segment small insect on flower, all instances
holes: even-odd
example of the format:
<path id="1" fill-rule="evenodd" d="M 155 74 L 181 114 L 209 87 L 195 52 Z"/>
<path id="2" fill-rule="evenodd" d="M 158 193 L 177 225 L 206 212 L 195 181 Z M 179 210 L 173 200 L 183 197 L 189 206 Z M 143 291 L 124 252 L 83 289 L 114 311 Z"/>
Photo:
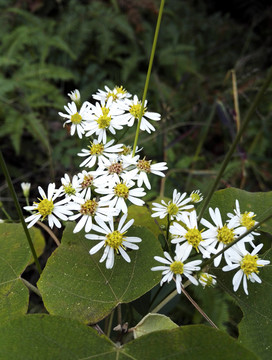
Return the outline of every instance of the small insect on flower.
<path id="1" fill-rule="evenodd" d="M 124 235 L 134 222 L 133 218 L 125 224 L 125 222 L 128 214 L 124 214 L 121 218 L 116 231 L 114 228 L 113 216 L 108 223 L 109 227 L 105 222 L 100 219 L 97 219 L 97 223 L 99 226 L 93 224 L 93 230 L 104 235 L 89 234 L 85 235 L 86 238 L 92 240 L 99 240 L 99 243 L 92 248 L 89 252 L 92 255 L 99 251 L 103 247 L 105 247 L 104 252 L 99 262 L 106 260 L 106 268 L 111 269 L 114 265 L 115 253 L 119 254 L 123 257 L 125 261 L 130 262 L 132 261 L 126 251 L 126 249 L 138 250 L 140 248 L 134 243 L 138 243 L 142 241 L 139 237 L 132 237 Z"/>

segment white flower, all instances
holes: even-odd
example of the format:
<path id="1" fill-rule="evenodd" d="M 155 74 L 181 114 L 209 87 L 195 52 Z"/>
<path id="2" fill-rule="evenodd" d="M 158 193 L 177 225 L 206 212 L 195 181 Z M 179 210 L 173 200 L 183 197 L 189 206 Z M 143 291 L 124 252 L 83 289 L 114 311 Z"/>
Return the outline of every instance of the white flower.
<path id="1" fill-rule="evenodd" d="M 106 258 L 106 268 L 111 269 L 114 264 L 114 258 L 115 252 L 121 254 L 125 261 L 130 262 L 130 258 L 125 250 L 127 249 L 138 250 L 139 248 L 135 243 L 143 241 L 138 237 L 129 237 L 124 235 L 135 220 L 132 219 L 125 224 L 124 224 L 127 217 L 126 213 L 121 218 L 116 231 L 114 229 L 113 218 L 111 218 L 109 222 L 109 226 L 104 222 L 98 218 L 97 222 L 99 226 L 93 224 L 93 230 L 99 233 L 102 233 L 103 235 L 88 234 L 84 236 L 88 239 L 93 240 L 97 240 L 101 241 L 88 252 L 92 255 L 99 251 L 103 247 L 105 247 L 104 252 L 100 260 L 102 263 Z"/>
<path id="2" fill-rule="evenodd" d="M 73 199 L 82 189 L 81 184 L 79 180 L 77 175 L 74 175 L 71 181 L 68 174 L 65 174 L 64 177 L 61 178 L 61 181 L 62 185 L 60 189 L 61 190 L 60 195 L 63 195 L 68 198 Z"/>
<path id="3" fill-rule="evenodd" d="M 75 102 L 68 103 L 68 106 L 64 106 L 64 107 L 68 114 L 63 113 L 59 111 L 59 115 L 69 120 L 65 121 L 64 126 L 69 123 L 71 123 L 71 128 L 70 132 L 73 137 L 76 131 L 80 139 L 85 132 L 84 125 L 86 121 L 86 120 L 90 120 L 91 116 L 90 108 L 91 104 L 87 102 L 84 102 L 79 111 L 78 113 L 78 111 Z"/>
<path id="4" fill-rule="evenodd" d="M 21 185 L 21 187 L 23 191 L 24 197 L 28 198 L 29 197 L 29 193 L 31 185 L 31 183 L 26 182 L 22 182 Z"/>
<path id="5" fill-rule="evenodd" d="M 93 217 L 96 222 L 100 219 L 106 221 L 113 215 L 117 215 L 116 214 L 113 209 L 109 207 L 107 203 L 101 201 L 97 201 L 96 198 L 91 199 L 90 196 L 83 198 L 79 197 L 75 198 L 73 203 L 70 203 L 69 208 L 71 210 L 76 210 L 77 214 L 70 216 L 69 220 L 75 220 L 80 218 L 73 231 L 75 234 L 85 227 L 85 232 L 89 232 L 93 226 Z"/>
<path id="6" fill-rule="evenodd" d="M 119 103 L 119 107 L 124 110 L 128 112 L 121 116 L 121 118 L 125 120 L 125 121 L 129 127 L 133 126 L 135 119 L 139 120 L 140 112 L 141 107 L 142 105 L 141 101 L 139 101 L 137 96 L 135 95 L 134 94 L 133 100 L 127 100 Z M 150 133 L 155 130 L 154 126 L 145 118 L 147 118 L 154 121 L 158 121 L 161 119 L 161 115 L 158 113 L 152 112 L 148 112 L 147 109 L 147 101 L 145 100 L 143 113 L 142 116 L 140 128 L 142 131 L 146 131 Z"/>
<path id="7" fill-rule="evenodd" d="M 244 232 L 248 230 L 257 224 L 257 223 L 253 218 L 257 215 L 253 213 L 255 212 L 247 212 L 241 213 L 240 208 L 239 202 L 236 198 L 235 205 L 236 203 L 236 209 L 234 209 L 234 211 L 235 215 L 231 213 L 226 214 L 231 219 L 226 222 L 232 221 L 233 227 L 243 227 L 245 228 Z M 248 235 L 251 236 L 253 240 L 254 239 L 254 235 L 261 235 L 257 232 L 253 231 Z M 256 245 L 252 244 L 254 248 L 254 246 Z"/>
<path id="8" fill-rule="evenodd" d="M 172 235 L 174 235 L 174 239 L 171 240 L 172 243 L 178 243 L 183 242 L 181 248 L 185 255 L 188 257 L 190 253 L 193 248 L 198 252 L 202 253 L 204 258 L 210 257 L 210 254 L 212 250 L 209 246 L 209 241 L 205 240 L 203 236 L 202 230 L 198 230 L 197 218 L 196 211 L 194 210 L 190 213 L 184 213 L 180 216 L 180 220 L 186 225 L 184 226 L 180 225 L 179 223 L 175 222 L 171 225 L 169 230 Z"/>
<path id="9" fill-rule="evenodd" d="M 162 219 L 168 215 L 169 215 L 171 221 L 175 219 L 179 220 L 181 214 L 187 210 L 192 209 L 194 205 L 187 205 L 191 200 L 190 198 L 184 199 L 186 197 L 187 193 L 185 191 L 182 195 L 175 189 L 173 193 L 173 199 L 174 200 L 170 201 L 166 204 L 164 200 L 161 201 L 161 204 L 157 203 L 151 203 L 154 207 L 151 209 L 155 212 L 150 216 L 154 217 L 158 217 Z"/>
<path id="10" fill-rule="evenodd" d="M 81 99 L 80 93 L 78 89 L 74 89 L 76 90 L 69 92 L 71 93 L 66 94 L 70 97 L 70 99 L 73 101 L 78 104 L 80 103 L 80 97 Z"/>
<path id="11" fill-rule="evenodd" d="M 108 188 L 104 187 L 96 188 L 96 192 L 100 194 L 106 194 L 106 196 L 101 197 L 101 201 L 102 200 L 107 202 L 110 201 L 110 206 L 117 209 L 122 211 L 123 213 L 127 213 L 128 209 L 126 204 L 126 200 L 128 200 L 134 204 L 141 207 L 144 203 L 144 201 L 138 198 L 146 195 L 143 188 L 136 188 L 132 189 L 134 182 L 126 182 L 128 183 L 119 182 L 117 183 Z"/>
<path id="12" fill-rule="evenodd" d="M 175 250 L 176 254 L 173 261 L 168 252 L 164 252 L 165 259 L 159 256 L 155 256 L 154 259 L 160 262 L 165 265 L 153 267 L 150 269 L 153 271 L 162 271 L 163 276 L 161 280 L 160 285 L 162 286 L 164 282 L 170 282 L 174 278 L 176 285 L 177 291 L 180 295 L 182 287 L 182 276 L 187 277 L 194 285 L 198 285 L 198 281 L 191 274 L 195 271 L 201 270 L 199 266 L 202 261 L 200 260 L 195 260 L 190 262 L 184 263 L 184 262 L 188 257 L 182 250 L 178 243 Z"/>
<path id="13" fill-rule="evenodd" d="M 78 181 L 80 185 L 79 195 L 83 198 L 90 198 L 92 191 L 92 187 L 99 185 L 97 183 L 96 176 L 97 176 L 95 171 L 92 171 L 88 172 L 85 170 L 81 171 L 83 172 L 77 174 L 78 178 Z"/>
<path id="14" fill-rule="evenodd" d="M 112 90 L 107 86 L 105 86 L 105 91 L 98 89 L 98 92 L 95 94 L 93 96 L 94 99 L 99 101 L 102 102 L 104 101 L 105 102 L 111 98 L 113 102 L 127 98 L 131 97 L 131 94 L 127 92 L 127 90 L 122 87 L 124 86 L 115 86 L 113 90 Z"/>
<path id="15" fill-rule="evenodd" d="M 229 221 L 227 224 L 223 224 L 220 212 L 218 208 L 214 209 L 210 208 L 209 209 L 210 216 L 214 223 L 213 225 L 205 219 L 201 219 L 200 223 L 209 228 L 203 234 L 207 240 L 208 238 L 210 242 L 210 246 L 214 248 L 213 253 L 215 254 L 219 252 L 228 245 L 232 243 L 240 235 L 245 232 L 245 228 L 242 227 L 234 228 L 234 219 Z M 214 265 L 217 267 L 220 263 L 222 258 L 222 254 L 214 259 Z M 243 242 L 251 241 L 251 237 L 247 236 L 242 239 Z M 229 249 L 224 252 L 225 257 Z"/>
<path id="16" fill-rule="evenodd" d="M 86 136 L 90 136 L 95 133 L 98 138 L 98 143 L 103 142 L 104 145 L 107 140 L 107 130 L 109 130 L 112 134 L 116 134 L 116 130 L 121 130 L 126 123 L 126 121 L 119 116 L 125 112 L 119 108 L 116 104 L 112 102 L 112 96 L 106 103 L 102 102 L 101 104 L 97 102 L 95 107 L 93 109 L 93 114 L 91 117 L 91 121 L 85 123 Z"/>
<path id="17" fill-rule="evenodd" d="M 238 289 L 243 278 L 243 287 L 246 294 L 248 295 L 247 279 L 248 281 L 261 283 L 262 282 L 260 278 L 257 274 L 259 273 L 258 268 L 269 264 L 271 261 L 259 259 L 257 254 L 259 250 L 263 247 L 263 244 L 260 244 L 254 248 L 250 254 L 245 248 L 245 244 L 243 242 L 239 242 L 230 248 L 226 260 L 228 265 L 224 266 L 222 270 L 225 271 L 230 271 L 239 268 L 239 269 L 234 276 L 232 282 L 234 292 Z"/>
<path id="18" fill-rule="evenodd" d="M 195 190 L 191 192 L 190 197 L 191 198 L 191 202 L 196 203 L 201 202 L 203 199 L 203 197 L 200 191 L 201 190 Z"/>
<path id="19" fill-rule="evenodd" d="M 4 223 L 4 220 L 2 219 L 0 219 L 0 223 Z"/>
<path id="20" fill-rule="evenodd" d="M 216 276 L 206 273 L 202 272 L 199 277 L 199 282 L 204 288 L 207 287 L 215 286 L 217 282 L 216 280 Z"/>
<path id="21" fill-rule="evenodd" d="M 61 191 L 55 191 L 55 184 L 51 182 L 48 186 L 47 196 L 43 189 L 39 185 L 38 189 L 42 199 L 39 199 L 39 202 L 34 202 L 34 206 L 25 206 L 24 209 L 28 211 L 38 211 L 32 215 L 25 219 L 25 222 L 29 222 L 28 228 L 32 227 L 41 217 L 43 221 L 48 216 L 48 222 L 51 229 L 55 224 L 59 228 L 62 226 L 58 219 L 59 218 L 63 220 L 68 220 L 67 215 L 72 215 L 72 213 L 67 207 L 67 199 L 64 199 L 55 203 L 54 202 L 58 197 Z"/>
<path id="22" fill-rule="evenodd" d="M 104 144 L 100 143 L 96 140 L 92 141 L 94 142 L 90 142 L 89 149 L 82 149 L 82 152 L 77 154 L 79 156 L 84 157 L 88 157 L 80 164 L 80 168 L 84 166 L 89 168 L 93 167 L 96 163 L 98 160 L 98 165 L 100 165 L 104 163 L 107 159 L 108 158 L 114 154 L 120 152 L 124 149 L 122 144 L 118 144 L 111 146 L 114 142 L 114 140 L 109 141 L 109 142 Z"/>

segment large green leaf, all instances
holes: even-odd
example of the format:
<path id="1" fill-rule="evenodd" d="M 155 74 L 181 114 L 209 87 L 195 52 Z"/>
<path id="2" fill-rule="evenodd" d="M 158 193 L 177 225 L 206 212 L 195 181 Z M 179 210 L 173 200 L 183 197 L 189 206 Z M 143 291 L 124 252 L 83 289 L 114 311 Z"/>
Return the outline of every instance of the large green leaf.
<path id="1" fill-rule="evenodd" d="M 157 331 L 130 342 L 122 347 L 116 346 L 105 337 L 97 334 L 93 329 L 74 320 L 48 315 L 28 315 L 19 318 L 0 328 L 0 359 L 22 359 L 57 360 L 82 359 L 123 360 L 133 359 L 137 360 L 150 359 L 160 360 L 165 359 L 182 360 L 216 360 L 220 359 L 229 360 L 235 360 L 239 359 L 254 360 L 258 359 L 255 355 L 240 345 L 225 333 L 202 325 L 198 326 L 186 326 L 172 330 Z"/>
<path id="2" fill-rule="evenodd" d="M 31 258 L 31 252 L 21 224 L 0 224 L 0 303 L 0 322 L 8 321 L 14 318 L 26 313 L 28 306 L 28 298 L 29 296 L 28 291 L 22 282 L 20 276 L 28 264 Z M 34 242 L 40 237 L 40 232 L 36 229 L 31 229 L 31 235 Z"/>
<path id="3" fill-rule="evenodd" d="M 133 328 L 134 339 L 139 337 L 155 331 L 162 330 L 168 330 L 173 329 L 178 327 L 178 325 L 173 322 L 170 318 L 166 316 L 161 314 L 149 313 Z"/>
<path id="4" fill-rule="evenodd" d="M 81 232 L 76 234 L 72 232 L 74 224 L 68 224 L 63 237 L 61 246 L 51 255 L 40 279 L 38 285 L 43 297 L 44 303 L 49 313 L 77 319 L 86 323 L 95 323 L 102 319 L 107 315 L 120 303 L 126 303 L 136 299 L 148 291 L 159 282 L 161 275 L 153 272 L 149 269 L 154 265 L 154 255 L 162 255 L 162 251 L 157 240 L 151 232 L 144 228 L 136 227 L 130 228 L 127 234 L 140 237 L 143 241 L 139 244 L 140 250 L 128 252 L 132 263 L 128 263 L 120 256 L 116 256 L 114 268 L 110 270 L 105 268 L 105 263 L 99 262 L 103 251 L 91 256 L 88 251 L 96 244 L 96 242 L 85 239 L 85 233 Z"/>

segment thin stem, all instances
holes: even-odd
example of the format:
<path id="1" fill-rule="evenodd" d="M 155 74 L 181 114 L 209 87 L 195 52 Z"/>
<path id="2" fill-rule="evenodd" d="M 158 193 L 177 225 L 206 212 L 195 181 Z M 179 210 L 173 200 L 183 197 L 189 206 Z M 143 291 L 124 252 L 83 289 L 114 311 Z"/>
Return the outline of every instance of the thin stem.
<path id="1" fill-rule="evenodd" d="M 42 297 L 42 296 L 39 290 L 37 289 L 39 288 L 37 288 L 25 279 L 23 278 L 21 278 L 22 281 L 26 287 L 40 297 Z"/>
<path id="2" fill-rule="evenodd" d="M 240 128 L 240 117 L 239 102 L 237 84 L 236 73 L 234 69 L 231 70 L 232 77 L 233 95 L 234 100 L 235 118 L 237 126 L 237 132 L 239 132 Z"/>
<path id="3" fill-rule="evenodd" d="M 272 67 L 271 67 L 268 74 L 267 78 L 262 87 L 256 96 L 249 109 L 246 115 L 242 125 L 233 142 L 228 152 L 225 157 L 217 176 L 214 182 L 209 191 L 209 192 L 204 201 L 203 206 L 198 217 L 198 221 L 200 221 L 210 201 L 212 196 L 215 191 L 222 176 L 240 140 L 240 139 L 244 132 L 249 122 L 249 121 L 257 107 L 265 91 L 269 85 L 272 80 Z"/>
<path id="4" fill-rule="evenodd" d="M 158 36 L 162 17 L 165 0 L 161 0 L 159 12 L 153 42 L 150 58 L 149 63 L 146 79 L 144 89 L 141 106 L 138 122 L 137 128 L 135 136 L 132 156 L 136 155 L 135 154 L 139 135 L 141 121 L 143 114 L 144 109 L 144 105 L 146 98 L 152 67 L 155 53 Z"/>
<path id="5" fill-rule="evenodd" d="M 1 206 L 1 209 L 2 211 L 9 221 L 13 222 L 12 218 L 10 216 L 5 209 L 4 206 Z"/>
<path id="6" fill-rule="evenodd" d="M 47 230 L 47 232 L 55 242 L 57 246 L 60 246 L 61 244 L 57 237 L 56 236 L 50 228 L 46 225 L 40 221 L 38 221 L 37 224 L 42 227 L 46 232 Z"/>
<path id="7" fill-rule="evenodd" d="M 4 174 L 15 205 L 22 225 L 28 241 L 30 249 L 32 253 L 39 274 L 43 273 L 42 272 L 38 259 L 35 249 L 33 245 L 29 231 L 26 225 L 22 211 L 15 191 L 8 171 L 4 158 L 1 151 L 0 152 L 0 163 L 2 170 Z"/>
<path id="8" fill-rule="evenodd" d="M 111 331 L 113 319 L 114 313 L 115 311 L 113 310 L 109 316 L 108 319 L 108 323 L 107 321 L 105 332 L 107 337 L 110 338 Z"/>

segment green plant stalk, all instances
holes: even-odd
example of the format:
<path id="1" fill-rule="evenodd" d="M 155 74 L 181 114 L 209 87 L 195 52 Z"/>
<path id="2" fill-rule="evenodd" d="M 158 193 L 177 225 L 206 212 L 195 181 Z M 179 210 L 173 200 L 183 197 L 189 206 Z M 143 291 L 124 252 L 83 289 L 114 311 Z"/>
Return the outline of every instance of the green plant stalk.
<path id="1" fill-rule="evenodd" d="M 3 206 L 1 208 L 2 211 L 9 221 L 13 222 L 13 220 L 12 219 Z"/>
<path id="2" fill-rule="evenodd" d="M 149 63 L 146 79 L 143 94 L 142 100 L 139 117 L 135 136 L 132 155 L 133 156 L 135 155 L 139 134 L 141 121 L 143 114 L 144 109 L 144 105 L 146 98 L 148 88 L 149 84 L 152 67 L 155 53 L 158 36 L 164 7 L 165 0 L 161 0 L 159 12 L 155 31 L 152 48 Z"/>
<path id="3" fill-rule="evenodd" d="M 264 82 L 262 87 L 256 96 L 247 113 L 239 131 L 236 136 L 229 150 L 224 159 L 220 169 L 216 178 L 214 182 L 209 191 L 209 192 L 204 201 L 203 206 L 198 217 L 199 223 L 210 201 L 212 196 L 215 191 L 222 176 L 240 140 L 240 139 L 244 132 L 248 124 L 248 123 L 257 107 L 265 91 L 269 85 L 272 80 L 272 67 L 271 67 L 265 82 Z"/>
<path id="4" fill-rule="evenodd" d="M 224 248 L 220 251 L 204 262 L 202 264 L 202 269 L 204 269 L 207 265 L 211 264 L 214 259 L 225 252 L 227 250 L 238 242 L 243 238 L 259 227 L 264 223 L 268 221 L 268 220 L 272 218 L 272 214 L 271 214 L 265 218 L 252 227 L 244 233 L 241 235 L 231 243 Z"/>
<path id="5" fill-rule="evenodd" d="M 30 234 L 26 225 L 22 211 L 15 191 L 8 171 L 4 158 L 1 151 L 0 152 L 0 164 L 5 177 L 11 194 L 13 198 L 15 206 L 19 216 L 22 225 L 28 241 L 34 260 L 38 271 L 40 275 L 42 272 L 38 259 Z"/>

